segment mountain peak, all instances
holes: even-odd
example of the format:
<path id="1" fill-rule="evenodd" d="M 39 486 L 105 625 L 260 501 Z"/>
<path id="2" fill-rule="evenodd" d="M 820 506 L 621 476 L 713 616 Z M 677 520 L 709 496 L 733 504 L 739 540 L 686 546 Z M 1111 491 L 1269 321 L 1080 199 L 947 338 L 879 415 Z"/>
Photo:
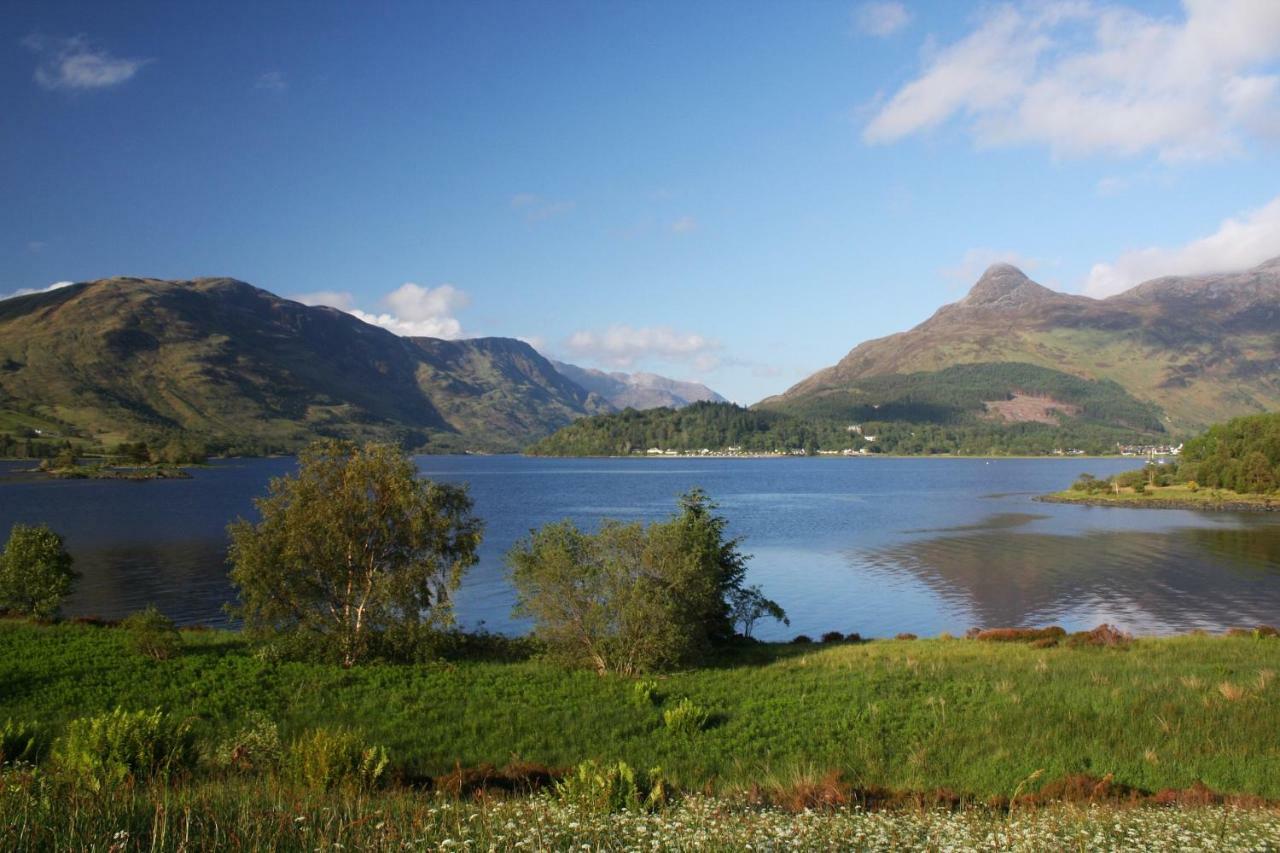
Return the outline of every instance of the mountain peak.
<path id="1" fill-rule="evenodd" d="M 971 307 L 1013 308 L 1041 301 L 1054 295 L 1053 291 L 1036 283 L 1026 276 L 1019 268 L 1007 263 L 994 263 L 986 270 L 960 304 Z"/>

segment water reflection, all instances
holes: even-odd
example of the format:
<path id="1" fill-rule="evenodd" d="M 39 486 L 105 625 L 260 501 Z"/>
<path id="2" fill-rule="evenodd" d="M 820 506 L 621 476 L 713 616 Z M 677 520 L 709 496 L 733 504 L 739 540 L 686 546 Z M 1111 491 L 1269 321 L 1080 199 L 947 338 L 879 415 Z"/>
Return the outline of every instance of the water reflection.
<path id="1" fill-rule="evenodd" d="M 1164 531 L 1105 531 L 1083 536 L 990 532 L 913 540 L 884 548 L 849 553 L 850 563 L 890 577 L 905 571 L 925 584 L 942 600 L 968 609 L 975 625 L 988 627 L 1060 623 L 1069 628 L 1081 628 L 1111 620 L 1139 632 L 1173 632 L 1275 622 L 1280 614 L 1280 527 L 1270 524 L 1232 528 L 1187 528 Z"/>

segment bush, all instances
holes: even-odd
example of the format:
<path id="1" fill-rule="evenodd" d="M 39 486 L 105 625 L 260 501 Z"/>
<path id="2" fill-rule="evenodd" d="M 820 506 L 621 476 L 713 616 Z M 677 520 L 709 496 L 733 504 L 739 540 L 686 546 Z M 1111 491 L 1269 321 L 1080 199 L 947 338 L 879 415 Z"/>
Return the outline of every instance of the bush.
<path id="1" fill-rule="evenodd" d="M 327 789 L 342 785 L 348 785 L 361 788 L 373 788 L 382 781 L 389 762 L 385 747 L 365 744 L 356 732 L 343 728 L 316 728 L 305 734 L 292 744 L 289 755 L 290 770 L 299 782 L 316 789 Z"/>
<path id="2" fill-rule="evenodd" d="M 645 706 L 654 706 L 660 704 L 661 697 L 658 691 L 658 682 L 653 680 L 642 680 L 635 682 L 632 686 L 633 696 L 638 703 Z"/>
<path id="3" fill-rule="evenodd" d="M 1033 642 L 1043 640 L 1059 640 L 1066 635 L 1066 631 L 1057 625 L 1045 628 L 997 628 L 978 631 L 973 638 L 986 642 Z"/>
<path id="4" fill-rule="evenodd" d="M 667 520 L 646 525 L 605 520 L 595 534 L 585 533 L 569 521 L 546 525 L 512 548 L 507 557 L 518 598 L 515 615 L 534 619 L 536 637 L 554 654 L 570 664 L 590 666 L 600 673 L 611 672 L 633 675 L 701 661 L 718 645 L 731 641 L 734 635 L 734 620 L 749 622 L 782 610 L 761 596 L 756 588 L 742 589 L 746 557 L 737 550 L 738 542 L 725 536 L 726 520 L 713 514 L 714 507 L 705 494 L 695 489 L 680 499 L 680 511 Z"/>
<path id="5" fill-rule="evenodd" d="M 840 631 L 829 631 L 821 635 L 821 643 L 837 643 L 845 640 L 845 636 Z"/>
<path id="6" fill-rule="evenodd" d="M 221 744 L 215 755 L 215 763 L 222 768 L 243 772 L 259 772 L 277 770 L 282 763 L 283 751 L 277 725 L 260 712 L 251 712 L 245 725 L 236 733 Z"/>
<path id="7" fill-rule="evenodd" d="M 1067 641 L 1069 646 L 1076 647 L 1087 646 L 1110 647 L 1127 647 L 1133 640 L 1132 635 L 1128 634 L 1109 624 L 1104 623 L 1089 631 L 1080 632 L 1070 635 Z"/>
<path id="8" fill-rule="evenodd" d="M 36 724 L 12 720 L 8 720 L 0 729 L 0 765 L 18 763 L 35 764 L 43 755 L 47 746 L 44 733 Z"/>
<path id="9" fill-rule="evenodd" d="M 675 735 L 688 736 L 698 733 L 706 727 L 710 720 L 710 714 L 706 709 L 696 704 L 686 696 L 672 707 L 663 712 L 663 720 L 668 731 Z"/>
<path id="10" fill-rule="evenodd" d="M 919 638 L 913 633 L 907 632 L 896 634 L 895 639 L 897 640 L 904 641 L 915 640 Z"/>
<path id="11" fill-rule="evenodd" d="M 555 792 L 559 799 L 580 809 L 592 813 L 604 814 L 622 811 L 653 811 L 671 802 L 671 793 L 660 768 L 654 768 L 645 773 L 635 771 L 625 762 L 601 765 L 592 760 L 581 763 L 556 785 Z"/>
<path id="12" fill-rule="evenodd" d="M 44 525 L 34 526 L 14 524 L 0 559 L 0 609 L 7 609 L 22 615 L 46 619 L 56 617 L 64 599 L 69 595 L 77 575 L 72 568 L 72 559 L 65 549 L 62 537 Z"/>
<path id="13" fill-rule="evenodd" d="M 157 660 L 166 660 L 177 654 L 182 648 L 182 639 L 173 620 L 163 614 L 153 605 L 127 617 L 120 623 L 126 634 L 126 642 L 134 652 Z"/>
<path id="14" fill-rule="evenodd" d="M 194 767 L 198 755 L 188 722 L 179 720 L 160 710 L 128 712 L 118 708 L 106 714 L 73 720 L 54 748 L 54 761 L 61 770 L 94 790 L 129 781 L 166 778 Z"/>
<path id="15" fill-rule="evenodd" d="M 790 641 L 792 644 L 803 645 L 810 644 L 813 642 L 810 636 L 803 634 L 799 634 Z"/>

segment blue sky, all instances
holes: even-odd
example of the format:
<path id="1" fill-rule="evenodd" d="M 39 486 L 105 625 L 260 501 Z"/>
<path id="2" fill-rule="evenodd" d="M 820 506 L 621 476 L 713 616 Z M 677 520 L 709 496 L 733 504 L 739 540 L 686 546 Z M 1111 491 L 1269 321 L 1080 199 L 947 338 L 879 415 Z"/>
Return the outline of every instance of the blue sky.
<path id="1" fill-rule="evenodd" d="M 235 276 L 281 294 L 339 305 L 402 332 L 525 337 L 547 354 L 589 366 L 699 378 L 738 402 L 752 403 L 841 358 L 854 344 L 912 326 L 964 292 L 989 261 L 1010 259 L 1053 288 L 1104 295 L 1155 275 L 1243 267 L 1280 253 L 1280 4 L 1270 0 L 997 3 L 701 2 L 691 3 L 11 3 L 0 49 L 0 294 L 111 275 Z"/>

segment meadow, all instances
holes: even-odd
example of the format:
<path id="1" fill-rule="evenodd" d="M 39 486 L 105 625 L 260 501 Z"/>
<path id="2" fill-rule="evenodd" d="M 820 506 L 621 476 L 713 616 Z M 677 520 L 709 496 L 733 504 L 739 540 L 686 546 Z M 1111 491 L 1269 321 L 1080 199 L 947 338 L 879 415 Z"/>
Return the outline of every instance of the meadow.
<path id="1" fill-rule="evenodd" d="M 625 761 L 635 768 L 661 767 L 672 786 L 718 794 L 788 788 L 836 774 L 847 791 L 944 792 L 954 803 L 981 802 L 1042 790 L 1076 774 L 1107 781 L 1110 789 L 1135 796 L 1203 786 L 1222 794 L 1280 799 L 1280 739 L 1274 735 L 1280 712 L 1280 640 L 1267 636 L 1141 638 L 1127 644 L 1099 647 L 940 639 L 746 646 L 706 667 L 644 681 L 562 669 L 534 657 L 511 660 L 449 659 L 417 665 L 370 664 L 347 669 L 331 664 L 292 662 L 255 650 L 233 631 L 183 631 L 181 651 L 171 659 L 155 661 L 130 650 L 120 629 L 71 624 L 44 626 L 0 620 L 0 720 L 33 721 L 52 739 L 74 718 L 111 711 L 161 708 L 188 720 L 206 752 L 257 714 L 276 722 L 286 743 L 317 726 L 347 726 L 388 751 L 391 779 L 427 787 L 453 771 L 518 764 L 565 770 L 587 759 Z M 707 716 L 704 724 L 677 732 L 663 716 L 687 699 Z"/>

